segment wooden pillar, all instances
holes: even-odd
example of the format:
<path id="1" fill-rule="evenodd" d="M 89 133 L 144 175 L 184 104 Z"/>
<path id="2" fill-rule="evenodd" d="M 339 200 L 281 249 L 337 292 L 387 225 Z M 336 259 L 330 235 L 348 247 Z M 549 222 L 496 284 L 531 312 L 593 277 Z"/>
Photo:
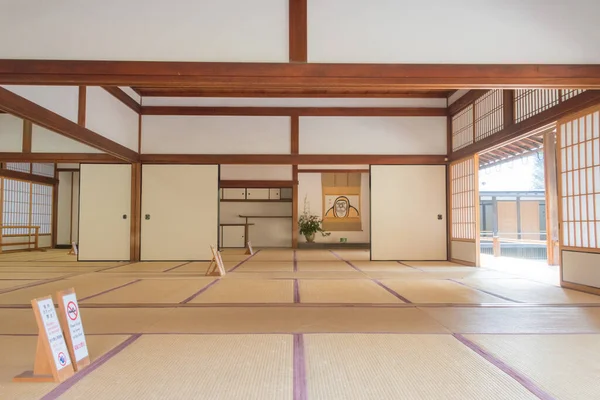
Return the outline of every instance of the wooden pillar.
<path id="1" fill-rule="evenodd" d="M 53 186 L 53 190 L 52 195 L 53 193 L 52 204 L 52 217 L 51 234 L 52 240 L 51 244 L 52 248 L 55 248 L 57 244 L 58 224 L 58 190 L 59 188 L 57 162 L 54 165 L 54 178 L 58 180 Z"/>
<path id="2" fill-rule="evenodd" d="M 493 220 L 493 224 L 492 228 L 493 236 L 498 236 L 498 208 L 497 199 L 496 197 L 492 197 L 492 202 Z"/>
<path id="3" fill-rule="evenodd" d="M 558 195 L 557 174 L 556 149 L 556 132 L 546 132 L 543 138 L 544 169 L 546 210 L 547 250 L 548 265 L 560 265 L 559 237 Z"/>
<path id="4" fill-rule="evenodd" d="M 292 179 L 293 183 L 292 190 L 292 248 L 298 248 L 298 243 L 299 228 L 298 225 L 298 195 L 299 197 L 298 188 L 298 164 L 292 166 Z M 293 115 L 290 117 L 291 129 L 291 145 L 290 152 L 293 156 L 299 154 L 299 115 Z"/>
<path id="5" fill-rule="evenodd" d="M 517 227 L 517 239 L 522 239 L 521 217 L 521 205 L 520 196 L 517 196 L 516 199 Z"/>
<path id="6" fill-rule="evenodd" d="M 131 193 L 131 230 L 130 253 L 130 261 L 139 261 L 141 253 L 140 248 L 141 215 L 141 163 L 134 163 L 132 166 Z"/>
<path id="7" fill-rule="evenodd" d="M 307 0 L 289 0 L 289 62 L 307 62 Z"/>
<path id="8" fill-rule="evenodd" d="M 503 124 L 504 129 L 514 124 L 514 94 L 515 94 L 514 90 L 503 90 Z"/>

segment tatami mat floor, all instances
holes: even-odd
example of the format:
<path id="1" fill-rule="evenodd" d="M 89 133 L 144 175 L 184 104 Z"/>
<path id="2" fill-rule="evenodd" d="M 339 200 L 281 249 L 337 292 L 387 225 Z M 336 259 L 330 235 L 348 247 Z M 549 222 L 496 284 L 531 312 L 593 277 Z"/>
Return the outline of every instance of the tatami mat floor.
<path id="1" fill-rule="evenodd" d="M 0 399 L 135 399 L 388 399 L 600 399 L 600 363 L 594 355 L 600 351 L 600 297 L 557 287 L 549 277 L 512 267 L 472 268 L 446 262 L 371 262 L 366 250 L 303 250 L 263 249 L 250 258 L 240 250 L 224 250 L 223 257 L 228 273 L 222 278 L 205 276 L 208 262 L 78 262 L 63 251 L 0 254 L 0 387 Z M 33 366 L 37 329 L 29 301 L 72 287 L 76 289 L 93 364 L 62 384 L 11 383 L 12 377 Z"/>

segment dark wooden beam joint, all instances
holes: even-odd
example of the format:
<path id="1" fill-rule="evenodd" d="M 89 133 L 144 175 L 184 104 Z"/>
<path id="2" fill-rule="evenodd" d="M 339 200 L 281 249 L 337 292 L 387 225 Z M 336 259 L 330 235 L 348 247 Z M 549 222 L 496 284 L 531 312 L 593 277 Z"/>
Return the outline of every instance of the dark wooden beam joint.
<path id="1" fill-rule="evenodd" d="M 25 153 L 31 153 L 32 149 L 32 133 L 33 125 L 31 121 L 25 120 L 23 120 L 23 125 L 22 148 L 22 152 Z"/>
<path id="2" fill-rule="evenodd" d="M 221 180 L 218 187 L 225 188 L 291 188 L 293 185 L 293 181 L 277 180 L 267 181 L 269 180 Z"/>
<path id="3" fill-rule="evenodd" d="M 292 62 L 307 63 L 307 0 L 289 0 L 289 61 Z"/>
<path id="4" fill-rule="evenodd" d="M 126 162 L 107 154 L 95 153 L 26 153 L 4 152 L 0 152 L 0 160 L 3 162 L 43 162 L 66 163 L 124 163 Z"/>
<path id="5" fill-rule="evenodd" d="M 141 105 L 128 95 L 124 91 L 118 87 L 106 86 L 101 87 L 120 101 L 125 105 L 138 114 L 142 113 L 141 112 Z"/>

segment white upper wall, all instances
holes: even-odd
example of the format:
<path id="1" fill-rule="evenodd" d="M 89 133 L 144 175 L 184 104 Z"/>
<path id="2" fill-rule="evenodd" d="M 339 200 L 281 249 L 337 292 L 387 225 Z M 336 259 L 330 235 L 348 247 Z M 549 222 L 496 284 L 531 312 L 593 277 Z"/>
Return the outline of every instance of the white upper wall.
<path id="1" fill-rule="evenodd" d="M 103 153 L 103 152 L 94 148 L 71 139 L 42 127 L 33 124 L 32 133 L 32 152 L 51 153 Z"/>
<path id="2" fill-rule="evenodd" d="M 28 1 L 0 0 L 0 58 L 35 59 L 121 60 L 164 61 L 288 62 L 288 0 L 172 0 L 114 0 L 94 1 L 90 0 Z"/>
<path id="3" fill-rule="evenodd" d="M 291 146 L 290 134 L 291 124 L 289 117 L 233 116 L 161 116 L 143 115 L 142 120 L 142 153 L 153 154 L 290 154 Z"/>
<path id="4" fill-rule="evenodd" d="M 3 85 L 4 88 L 22 97 L 72 121 L 77 123 L 78 117 L 78 112 L 79 88 L 76 86 L 56 86 L 12 85 Z M 2 49 L 2 40 L 5 38 L 0 38 L 0 49 Z M 0 14 L 1 21 L 3 14 Z M 3 29 L 0 25 L 0 31 Z"/>
<path id="5" fill-rule="evenodd" d="M 0 152 L 21 152 L 22 148 L 23 120 L 9 114 L 0 114 Z"/>
<path id="6" fill-rule="evenodd" d="M 220 179 L 223 180 L 292 180 L 292 165 L 220 165 Z"/>
<path id="7" fill-rule="evenodd" d="M 445 155 L 447 151 L 447 122 L 446 117 L 300 117 L 300 127 L 299 148 L 301 154 L 384 154 L 413 155 L 417 154 L 440 155 Z"/>
<path id="8" fill-rule="evenodd" d="M 469 90 L 461 89 L 459 90 L 458 90 L 454 93 L 448 98 L 448 105 L 450 105 L 454 103 L 459 99 L 469 92 Z"/>
<path id="9" fill-rule="evenodd" d="M 101 87 L 88 87 L 86 92 L 86 128 L 135 151 L 138 151 L 138 139 L 139 131 L 138 127 L 139 115 Z"/>
<path id="10" fill-rule="evenodd" d="M 456 0 L 452 1 L 444 0 L 308 0 L 308 62 L 372 63 L 600 63 L 600 30 L 597 25 L 600 12 L 600 0 Z"/>
<path id="11" fill-rule="evenodd" d="M 196 98 L 192 97 L 143 97 L 143 106 L 187 106 L 210 107 L 446 107 L 446 98 L 206 98 L 200 97 Z"/>

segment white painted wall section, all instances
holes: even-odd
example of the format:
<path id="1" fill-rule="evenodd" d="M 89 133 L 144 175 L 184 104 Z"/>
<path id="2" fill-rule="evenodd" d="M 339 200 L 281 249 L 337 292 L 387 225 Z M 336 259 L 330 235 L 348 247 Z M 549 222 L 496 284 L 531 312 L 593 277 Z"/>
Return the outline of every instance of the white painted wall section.
<path id="1" fill-rule="evenodd" d="M 471 263 L 477 264 L 477 246 L 475 242 L 455 241 L 451 241 L 451 258 L 455 260 L 464 261 Z"/>
<path id="2" fill-rule="evenodd" d="M 562 251 L 562 272 L 564 281 L 593 287 L 600 288 L 600 254 L 569 251 Z"/>
<path id="3" fill-rule="evenodd" d="M 137 151 L 138 149 L 138 130 L 139 115 L 101 87 L 88 87 L 86 95 L 86 128 L 128 148 Z"/>
<path id="4" fill-rule="evenodd" d="M 308 0 L 308 62 L 371 63 L 517 63 L 600 63 L 600 30 L 591 28 L 597 26 L 597 17 L 600 13 L 600 3 L 596 0 L 559 0 L 550 2 L 546 0 L 508 0 L 504 1 L 486 0 L 379 0 L 375 1 L 353 0 Z"/>
<path id="5" fill-rule="evenodd" d="M 23 85 L 3 85 L 4 88 L 34 103 L 74 122 L 78 121 L 78 110 L 79 90 L 77 86 L 45 86 Z M 0 33 L 0 43 L 7 38 Z M 0 31 L 3 29 L 1 21 L 0 23 Z M 0 44 L 0 50 L 4 47 Z M 0 2 L 0 10 L 2 6 Z M 0 15 L 0 20 L 3 18 Z M 3 12 L 1 15 L 5 15 Z"/>
<path id="6" fill-rule="evenodd" d="M 292 180 L 292 165 L 220 165 L 220 179 L 223 180 Z"/>
<path id="7" fill-rule="evenodd" d="M 446 154 L 447 140 L 446 135 L 447 123 L 445 117 L 300 117 L 300 154 L 392 154 L 409 155 L 420 154 L 439 155 Z"/>
<path id="8" fill-rule="evenodd" d="M 31 2 L 0 0 L 0 58 L 37 59 L 122 60 L 166 61 L 288 62 L 288 0 L 197 0 L 193 1 L 183 0 L 166 1 L 162 0 L 106 0 L 101 2 L 73 0 L 62 0 L 58 2 L 38 1 Z"/>
<path id="9" fill-rule="evenodd" d="M 151 154 L 290 154 L 290 117 L 228 116 L 152 116 L 148 115 L 142 117 L 142 153 Z"/>
<path id="10" fill-rule="evenodd" d="M 90 146 L 86 145 L 37 125 L 33 125 L 32 132 L 32 152 L 51 153 L 103 153 L 103 152 Z"/>
<path id="11" fill-rule="evenodd" d="M 0 152 L 21 152 L 22 150 L 23 120 L 9 114 L 0 114 Z"/>

